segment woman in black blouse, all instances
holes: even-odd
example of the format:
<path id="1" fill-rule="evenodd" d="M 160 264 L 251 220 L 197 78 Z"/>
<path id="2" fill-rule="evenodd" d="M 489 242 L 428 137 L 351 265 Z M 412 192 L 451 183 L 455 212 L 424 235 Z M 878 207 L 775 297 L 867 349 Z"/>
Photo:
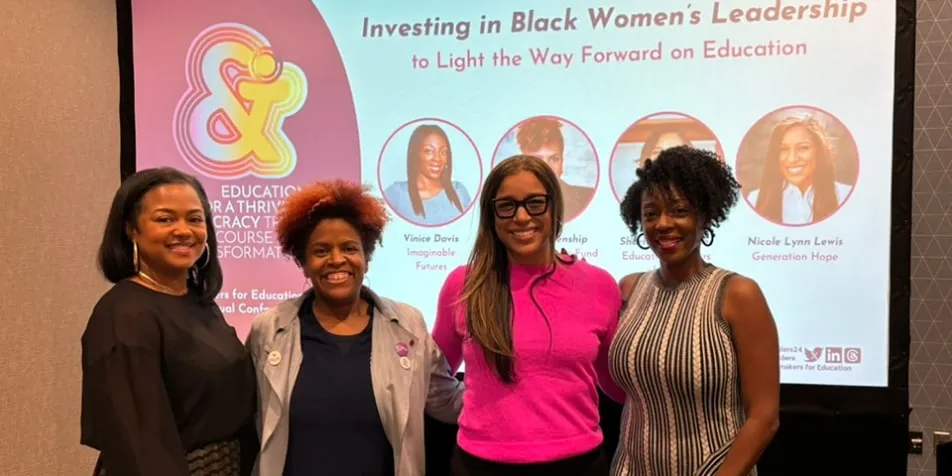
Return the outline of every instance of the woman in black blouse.
<path id="1" fill-rule="evenodd" d="M 97 302 L 82 338 L 82 396 L 81 443 L 101 451 L 95 474 L 113 476 L 235 476 L 249 474 L 258 450 L 254 421 L 256 387 L 253 363 L 233 328 L 226 323 L 214 300 L 223 285 L 209 201 L 197 179 L 170 168 L 144 170 L 126 179 L 117 192 L 108 217 L 98 259 L 102 274 L 115 285 Z"/>

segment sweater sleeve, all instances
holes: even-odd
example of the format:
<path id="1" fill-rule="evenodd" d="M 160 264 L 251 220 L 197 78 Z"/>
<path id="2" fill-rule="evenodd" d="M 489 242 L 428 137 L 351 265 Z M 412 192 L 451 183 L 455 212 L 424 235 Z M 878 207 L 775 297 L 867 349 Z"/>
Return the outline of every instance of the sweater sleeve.
<path id="1" fill-rule="evenodd" d="M 83 433 L 90 444 L 101 451 L 104 466 L 109 473 L 145 476 L 187 476 L 189 472 L 183 447 L 162 374 L 162 335 L 150 314 L 119 309 L 97 309 L 90 320 L 97 334 L 83 345 Z"/>
<path id="2" fill-rule="evenodd" d="M 599 387 L 612 399 L 620 403 L 625 403 L 625 392 L 616 384 L 609 371 L 609 349 L 616 333 L 622 305 L 622 299 L 619 288 L 613 279 L 609 275 L 604 284 L 599 284 L 599 291 L 605 304 L 604 308 L 606 327 L 601 339 L 596 362 L 596 369 Z"/>
<path id="3" fill-rule="evenodd" d="M 436 320 L 433 329 L 432 338 L 442 352 L 449 364 L 451 373 L 456 373 L 462 362 L 462 349 L 463 337 L 457 330 L 456 321 L 457 309 L 461 305 L 457 303 L 462 287 L 465 270 L 465 267 L 458 267 L 448 275 L 439 293 Z"/>

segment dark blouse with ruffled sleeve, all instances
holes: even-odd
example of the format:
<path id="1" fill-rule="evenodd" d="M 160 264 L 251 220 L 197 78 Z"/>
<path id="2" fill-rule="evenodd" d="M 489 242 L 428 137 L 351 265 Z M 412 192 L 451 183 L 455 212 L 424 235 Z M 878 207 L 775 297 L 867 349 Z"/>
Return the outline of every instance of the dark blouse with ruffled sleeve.
<path id="1" fill-rule="evenodd" d="M 100 463 L 109 475 L 168 476 L 191 475 L 185 453 L 217 442 L 239 440 L 241 447 L 241 474 L 249 474 L 258 450 L 254 419 L 256 392 L 255 375 L 252 360 L 241 342 L 216 305 L 201 303 L 195 295 L 174 296 L 156 292 L 130 281 L 124 281 L 117 284 L 102 297 L 94 308 L 82 338 L 82 396 L 81 443 L 101 451 Z"/>

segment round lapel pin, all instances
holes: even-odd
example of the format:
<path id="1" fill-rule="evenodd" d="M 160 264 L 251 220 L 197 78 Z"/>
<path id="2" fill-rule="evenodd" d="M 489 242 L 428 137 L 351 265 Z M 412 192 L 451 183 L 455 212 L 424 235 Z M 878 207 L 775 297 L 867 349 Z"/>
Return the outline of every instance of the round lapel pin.
<path id="1" fill-rule="evenodd" d="M 273 366 L 276 366 L 280 364 L 282 358 L 280 352 L 276 351 L 271 351 L 268 355 L 267 359 L 269 364 Z"/>
<path id="2" fill-rule="evenodd" d="M 409 358 L 405 356 L 403 356 L 399 359 L 401 367 L 407 370 L 411 369 L 411 362 Z"/>

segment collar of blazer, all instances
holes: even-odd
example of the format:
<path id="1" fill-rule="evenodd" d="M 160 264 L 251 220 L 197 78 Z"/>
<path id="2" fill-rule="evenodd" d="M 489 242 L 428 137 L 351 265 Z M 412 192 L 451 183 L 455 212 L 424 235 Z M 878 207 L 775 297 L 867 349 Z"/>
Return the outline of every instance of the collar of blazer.
<path id="1" fill-rule="evenodd" d="M 298 317 L 298 312 L 305 299 L 314 292 L 312 288 L 295 299 L 283 302 L 275 308 L 276 314 L 276 325 L 274 329 L 275 335 L 286 330 Z M 399 324 L 405 331 L 410 332 L 408 328 L 401 322 L 399 314 L 390 301 L 383 299 L 368 287 L 362 285 L 360 295 L 369 299 L 376 310 L 380 311 L 379 316 Z"/>
<path id="2" fill-rule="evenodd" d="M 301 362 L 301 354 L 293 330 L 297 326 L 298 312 L 303 302 L 313 289 L 296 298 L 283 302 L 271 310 L 270 316 L 263 316 L 265 321 L 270 320 L 274 324 L 255 340 L 259 359 L 263 359 L 262 371 L 276 398 L 267 405 L 272 405 L 263 426 L 262 445 L 266 445 L 271 439 L 286 408 Z M 372 323 L 374 327 L 374 355 L 386 355 L 395 343 L 406 343 L 413 348 L 413 341 L 420 342 L 408 323 L 403 323 L 400 319 L 409 319 L 394 301 L 382 298 L 366 287 L 362 287 L 361 295 L 372 302 L 376 309 Z M 393 400 L 377 392 L 398 392 L 394 382 L 382 385 L 375 385 L 375 395 L 381 415 L 385 422 L 392 422 L 401 428 L 405 425 L 407 415 L 404 408 L 394 409 L 382 403 Z M 385 361 L 381 361 L 376 366 L 379 378 L 390 378 L 394 375 L 403 375 L 404 370 L 392 374 L 387 372 Z M 392 429 L 387 425 L 388 437 L 396 436 L 389 433 Z M 382 332 L 379 339 L 375 337 L 378 331 Z"/>

